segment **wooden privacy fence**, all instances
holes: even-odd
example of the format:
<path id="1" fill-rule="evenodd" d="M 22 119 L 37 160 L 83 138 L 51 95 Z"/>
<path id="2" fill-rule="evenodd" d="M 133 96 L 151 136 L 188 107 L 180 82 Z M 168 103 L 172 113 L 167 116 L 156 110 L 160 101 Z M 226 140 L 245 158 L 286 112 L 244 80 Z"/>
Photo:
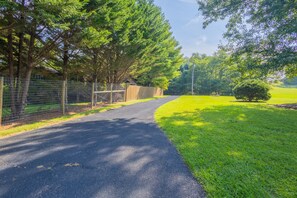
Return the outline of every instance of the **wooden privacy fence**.
<path id="1" fill-rule="evenodd" d="M 125 99 L 127 101 L 142 99 L 154 97 L 159 96 L 163 96 L 163 90 L 159 88 L 153 87 L 147 87 L 139 86 L 129 85 L 127 88 Z"/>
<path id="2" fill-rule="evenodd" d="M 95 86 L 93 82 L 92 89 L 92 99 L 91 103 L 92 107 L 95 106 L 96 106 L 97 100 L 96 98 L 98 94 L 102 94 L 106 93 L 109 94 L 109 103 L 113 103 L 114 102 L 113 98 L 113 94 L 118 93 L 123 93 L 124 95 L 124 100 L 125 102 L 133 100 L 143 99 L 155 97 L 159 96 L 163 96 L 163 91 L 161 88 L 151 87 L 147 87 L 131 85 L 126 84 L 124 89 L 120 88 L 114 88 L 113 84 L 111 83 L 108 89 L 103 91 L 95 91 L 96 84 Z"/>

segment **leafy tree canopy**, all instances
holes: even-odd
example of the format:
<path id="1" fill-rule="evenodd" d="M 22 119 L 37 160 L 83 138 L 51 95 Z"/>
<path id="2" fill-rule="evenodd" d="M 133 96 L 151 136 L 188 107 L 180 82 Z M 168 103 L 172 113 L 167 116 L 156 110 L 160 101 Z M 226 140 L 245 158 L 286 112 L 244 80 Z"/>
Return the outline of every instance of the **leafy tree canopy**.
<path id="1" fill-rule="evenodd" d="M 177 70 L 183 60 L 178 43 L 172 35 L 170 26 L 159 7 L 155 6 L 152 0 L 73 0 L 69 1 L 61 0 L 18 0 L 14 1 L 0 1 L 0 74 L 10 77 L 11 109 L 14 115 L 20 115 L 25 107 L 31 76 L 39 68 L 43 67 L 54 68 L 59 73 L 63 80 L 74 78 L 87 81 L 99 81 L 103 83 L 120 83 L 129 78 L 136 80 L 139 84 L 157 86 L 167 88 L 168 82 L 178 74 Z"/>
<path id="2" fill-rule="evenodd" d="M 297 0 L 210 0 L 198 0 L 199 10 L 204 15 L 204 27 L 217 20 L 228 19 L 227 29 L 225 36 L 229 41 L 227 48 L 232 51 L 234 56 L 240 56 L 241 60 L 248 69 L 260 69 L 266 73 L 272 70 L 282 70 L 284 67 L 288 73 L 292 75 L 296 75 L 297 53 Z"/>
<path id="3" fill-rule="evenodd" d="M 237 65 L 231 64 L 230 57 L 225 51 L 221 50 L 211 56 L 209 56 L 202 54 L 194 53 L 191 57 L 185 64 L 180 67 L 181 75 L 172 80 L 167 93 L 180 95 L 183 94 L 190 94 L 192 85 L 192 77 L 194 77 L 193 84 L 194 94 L 200 94 L 207 95 L 211 94 L 228 95 L 232 95 L 232 87 L 235 82 L 239 80 L 243 76 L 237 70 Z"/>

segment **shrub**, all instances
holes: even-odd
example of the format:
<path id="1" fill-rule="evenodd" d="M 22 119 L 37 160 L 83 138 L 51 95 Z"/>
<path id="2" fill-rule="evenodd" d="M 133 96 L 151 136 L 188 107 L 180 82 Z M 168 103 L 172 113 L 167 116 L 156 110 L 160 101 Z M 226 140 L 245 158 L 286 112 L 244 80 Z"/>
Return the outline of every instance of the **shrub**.
<path id="1" fill-rule="evenodd" d="M 234 94 L 236 99 L 241 99 L 245 101 L 250 101 L 248 102 L 262 100 L 266 101 L 270 99 L 271 97 L 270 93 L 269 92 L 270 88 L 269 85 L 262 81 L 253 79 L 248 79 L 250 80 L 245 80 L 235 86 L 233 90 Z"/>

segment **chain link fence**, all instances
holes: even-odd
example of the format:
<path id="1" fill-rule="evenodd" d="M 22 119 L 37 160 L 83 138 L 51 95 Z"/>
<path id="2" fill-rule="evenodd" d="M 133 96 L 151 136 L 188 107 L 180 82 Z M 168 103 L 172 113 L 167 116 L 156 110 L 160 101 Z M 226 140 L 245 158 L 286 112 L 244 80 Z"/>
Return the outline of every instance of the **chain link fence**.
<path id="1" fill-rule="evenodd" d="M 28 82 L 22 79 L 15 79 L 11 82 L 9 78 L 2 78 L 2 108 L 0 107 L 0 111 L 2 110 L 2 116 L 0 115 L 1 122 L 0 125 L 18 124 L 31 123 L 37 121 L 44 120 L 56 117 L 62 114 L 71 114 L 87 110 L 92 108 L 95 106 L 101 106 L 108 103 L 125 101 L 125 84 L 107 84 L 73 81 L 68 81 L 36 79 L 32 79 Z M 29 86 L 27 94 L 24 94 L 24 90 L 28 84 Z"/>
<path id="2" fill-rule="evenodd" d="M 2 119 L 2 124 L 10 124 L 17 121 L 25 121 L 30 122 L 29 117 L 37 117 L 40 115 L 48 113 L 58 112 L 60 111 L 61 91 L 61 81 L 47 80 L 33 79 L 28 82 L 22 79 L 14 79 L 11 83 L 9 78 L 4 78 L 3 96 Z M 24 93 L 25 86 L 29 86 L 27 94 Z"/>

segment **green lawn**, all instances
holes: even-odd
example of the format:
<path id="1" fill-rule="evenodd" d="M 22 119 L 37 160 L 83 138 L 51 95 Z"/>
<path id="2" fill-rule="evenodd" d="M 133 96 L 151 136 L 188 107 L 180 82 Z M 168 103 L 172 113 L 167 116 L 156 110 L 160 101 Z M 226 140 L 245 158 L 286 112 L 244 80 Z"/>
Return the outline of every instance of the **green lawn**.
<path id="1" fill-rule="evenodd" d="M 156 120 L 172 142 L 173 142 L 198 181 L 202 184 L 209 197 L 297 197 L 297 111 L 277 108 L 269 104 L 297 103 L 297 89 L 290 88 L 286 89 L 282 88 L 274 88 L 272 91 L 272 99 L 267 103 L 256 103 L 234 102 L 234 97 L 190 96 L 183 96 L 171 102 L 164 105 L 158 109 L 155 115 Z"/>
<path id="2" fill-rule="evenodd" d="M 33 105 L 27 105 L 25 108 L 25 113 L 28 114 L 32 114 L 42 111 L 47 111 L 58 110 L 60 108 L 60 104 L 35 104 Z M 11 112 L 10 108 L 3 108 L 3 117 L 5 117 L 10 116 Z"/>
<path id="3" fill-rule="evenodd" d="M 297 88 L 287 88 L 273 87 L 271 91 L 272 96 L 271 100 L 268 101 L 269 104 L 280 104 L 293 103 L 297 103 Z"/>
<path id="4" fill-rule="evenodd" d="M 30 104 L 25 107 L 25 114 L 33 114 L 35 113 L 44 111 L 45 112 L 50 111 L 48 112 L 55 110 L 60 110 L 61 107 L 60 104 Z M 11 112 L 10 108 L 9 108 L 5 107 L 7 108 L 3 108 L 3 117 L 5 117 L 10 116 Z M 71 106 L 85 106 L 89 104 L 90 103 L 83 102 L 81 103 L 76 103 L 68 104 Z"/>

